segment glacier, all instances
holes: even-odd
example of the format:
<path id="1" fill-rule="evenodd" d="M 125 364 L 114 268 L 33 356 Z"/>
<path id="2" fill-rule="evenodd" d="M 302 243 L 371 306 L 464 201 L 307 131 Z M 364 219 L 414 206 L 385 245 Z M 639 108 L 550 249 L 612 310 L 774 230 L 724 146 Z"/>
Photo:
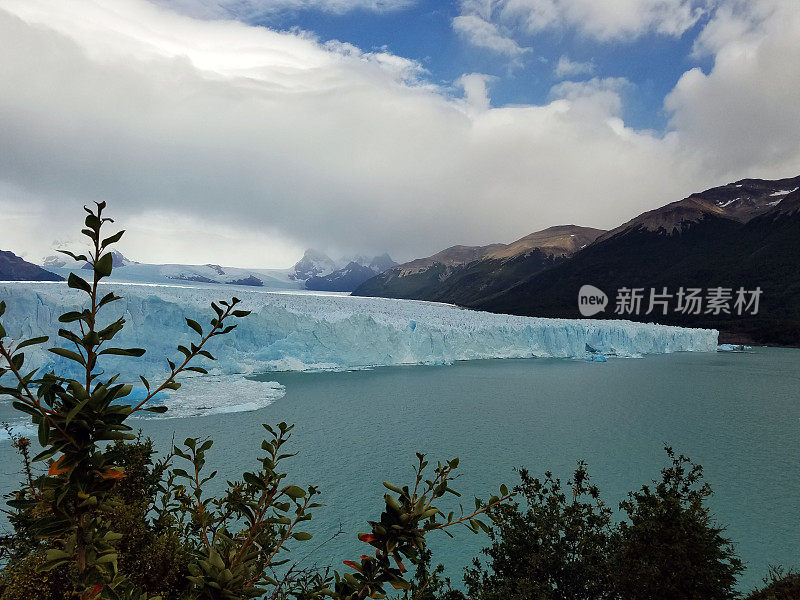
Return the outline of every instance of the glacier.
<path id="1" fill-rule="evenodd" d="M 205 327 L 213 316 L 210 301 L 229 299 L 234 294 L 242 300 L 241 308 L 252 311 L 230 335 L 212 338 L 209 349 L 219 359 L 213 362 L 203 359 L 197 362 L 219 378 L 220 391 L 235 382 L 246 389 L 220 394 L 232 398 L 225 410 L 247 410 L 265 405 L 283 394 L 282 387 L 272 382 L 253 382 L 241 376 L 274 371 L 357 369 L 391 365 L 442 364 L 475 359 L 549 357 L 585 359 L 588 345 L 596 354 L 629 357 L 685 351 L 710 352 L 717 351 L 717 330 L 683 328 L 618 320 L 552 319 L 514 316 L 473 311 L 446 304 L 406 300 L 240 289 L 221 289 L 217 286 L 132 284 L 113 282 L 100 285 L 124 298 L 103 308 L 108 321 L 124 315 L 126 327 L 114 340 L 119 347 L 142 347 L 148 351 L 141 359 L 106 356 L 100 366 L 109 374 L 119 372 L 131 384 L 142 374 L 153 382 L 168 372 L 165 357 L 177 358 L 176 344 L 187 345 L 197 337 L 185 324 L 184 317 L 195 319 Z M 58 317 L 63 311 L 81 309 L 86 296 L 60 282 L 0 282 L 0 297 L 8 306 L 2 322 L 10 335 L 21 339 L 50 334 L 52 343 L 59 328 Z M 26 366 L 77 374 L 77 364 L 47 352 L 47 345 L 26 348 Z M 203 405 L 202 395 L 190 381 L 185 384 L 183 414 L 189 415 L 217 409 Z M 173 394 L 176 407 L 181 394 Z"/>
<path id="2" fill-rule="evenodd" d="M 238 328 L 228 336 L 212 339 L 213 350 L 219 361 L 206 364 L 220 374 L 319 369 L 339 369 L 412 364 L 448 364 L 459 360 L 542 357 L 585 358 L 587 344 L 601 355 L 634 356 L 685 351 L 711 352 L 717 350 L 717 330 L 693 329 L 616 320 L 581 320 L 522 317 L 473 311 L 449 305 L 428 302 L 322 294 L 300 294 L 212 288 L 195 286 L 133 285 L 116 283 L 101 285 L 124 297 L 104 310 L 108 321 L 123 315 L 128 323 L 115 340 L 116 345 L 147 348 L 144 358 L 108 357 L 104 368 L 128 376 L 130 367 L 137 367 L 147 377 L 166 373 L 165 356 L 175 357 L 175 345 L 191 343 L 196 335 L 185 325 L 185 315 L 205 325 L 213 315 L 209 302 L 237 295 L 251 315 L 238 321 Z M 8 306 L 3 319 L 8 333 L 25 338 L 53 334 L 59 329 L 58 317 L 63 311 L 81 308 L 85 295 L 69 288 L 62 282 L 0 283 L 0 297 Z M 48 369 L 69 367 L 70 362 L 47 352 L 42 346 L 26 349 L 27 363 Z"/>

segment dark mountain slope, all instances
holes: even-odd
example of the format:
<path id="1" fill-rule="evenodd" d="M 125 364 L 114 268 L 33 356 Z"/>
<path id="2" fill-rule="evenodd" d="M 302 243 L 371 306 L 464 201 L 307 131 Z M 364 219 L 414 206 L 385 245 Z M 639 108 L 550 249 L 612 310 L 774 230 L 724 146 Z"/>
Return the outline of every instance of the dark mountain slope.
<path id="1" fill-rule="evenodd" d="M 0 251 L 0 281 L 63 281 L 65 278 L 45 270 L 38 266 L 28 262 L 9 251 Z"/>
<path id="2" fill-rule="evenodd" d="M 712 199 L 693 200 L 681 206 L 670 205 L 664 209 L 681 212 L 678 221 L 663 220 L 656 226 L 662 216 L 647 213 L 604 237 L 566 261 L 531 277 L 513 287 L 469 305 L 475 308 L 512 314 L 578 318 L 577 292 L 584 283 L 594 285 L 609 294 L 610 304 L 597 318 L 614 318 L 614 301 L 617 290 L 624 287 L 662 290 L 665 286 L 673 295 L 681 287 L 713 288 L 719 286 L 729 288 L 762 289 L 759 313 L 755 315 L 719 314 L 684 315 L 670 310 L 667 314 L 627 315 L 623 318 L 690 326 L 714 327 L 721 331 L 723 339 L 730 341 L 800 345 L 800 190 L 781 196 L 778 203 L 745 223 L 719 214 Z M 644 300 L 642 314 L 648 308 Z"/>
<path id="3" fill-rule="evenodd" d="M 399 265 L 366 282 L 354 291 L 354 295 L 420 299 L 460 304 L 464 305 L 509 287 L 524 278 L 554 265 L 581 248 L 592 242 L 605 231 L 571 225 L 552 227 L 526 236 L 510 244 L 496 244 L 485 246 L 454 246 L 434 255 Z"/>

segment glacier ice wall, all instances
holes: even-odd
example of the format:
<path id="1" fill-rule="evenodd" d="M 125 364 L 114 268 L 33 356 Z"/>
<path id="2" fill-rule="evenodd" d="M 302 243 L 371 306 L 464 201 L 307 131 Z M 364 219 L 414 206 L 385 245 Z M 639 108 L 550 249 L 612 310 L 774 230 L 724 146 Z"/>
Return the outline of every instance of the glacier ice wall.
<path id="1" fill-rule="evenodd" d="M 108 373 L 119 372 L 130 381 L 140 373 L 151 378 L 167 371 L 164 356 L 176 357 L 175 345 L 191 342 L 196 336 L 185 325 L 184 316 L 192 317 L 205 326 L 213 315 L 209 305 L 212 300 L 226 299 L 224 292 L 235 293 L 242 301 L 241 307 L 253 311 L 232 334 L 212 339 L 210 349 L 220 360 L 204 365 L 218 374 L 245 373 L 281 370 L 338 369 L 411 364 L 445 364 L 461 360 L 499 358 L 553 357 L 576 358 L 586 356 L 586 343 L 604 354 L 631 356 L 687 351 L 715 352 L 718 335 L 716 330 L 694 329 L 610 320 L 575 320 L 532 318 L 478 312 L 441 304 L 393 299 L 169 286 L 110 283 L 106 286 L 125 298 L 104 309 L 108 320 L 123 314 L 128 323 L 114 345 L 148 349 L 141 360 L 111 356 L 101 365 Z M 56 317 L 64 311 L 78 309 L 85 296 L 61 283 L 10 283 L 0 283 L 0 298 L 9 305 L 3 318 L 8 334 L 26 338 L 41 335 L 54 335 L 59 327 Z M 72 366 L 69 362 L 38 347 L 26 349 L 26 365 L 48 368 Z"/>

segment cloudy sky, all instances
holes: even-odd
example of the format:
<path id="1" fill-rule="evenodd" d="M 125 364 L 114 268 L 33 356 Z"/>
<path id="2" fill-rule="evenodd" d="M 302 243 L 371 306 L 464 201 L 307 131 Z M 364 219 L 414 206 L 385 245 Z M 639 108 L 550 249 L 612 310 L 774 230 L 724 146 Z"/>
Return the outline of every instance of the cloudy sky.
<path id="1" fill-rule="evenodd" d="M 0 246 L 36 260 L 58 242 L 74 240 L 82 204 L 104 199 L 129 233 L 121 249 L 142 262 L 214 263 L 250 267 L 285 267 L 311 245 L 335 254 L 388 251 L 399 260 L 429 254 L 449 245 L 509 241 L 548 226 L 565 223 L 610 228 L 638 213 L 711 186 L 746 177 L 773 178 L 800 175 L 800 2 L 796 0 L 73 0 L 0 0 Z"/>

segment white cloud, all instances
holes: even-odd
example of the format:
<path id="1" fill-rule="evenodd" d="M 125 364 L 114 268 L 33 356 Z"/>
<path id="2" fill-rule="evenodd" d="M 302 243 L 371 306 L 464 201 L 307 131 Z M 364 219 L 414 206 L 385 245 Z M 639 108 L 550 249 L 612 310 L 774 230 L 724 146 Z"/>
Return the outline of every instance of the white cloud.
<path id="1" fill-rule="evenodd" d="M 625 80 L 607 79 L 559 83 L 546 104 L 491 108 L 483 75 L 462 77 L 463 100 L 428 83 L 421 65 L 385 51 L 367 53 L 347 44 L 321 42 L 304 33 L 281 33 L 232 21 L 203 21 L 175 14 L 141 0 L 4 0 L 0 11 L 0 214 L 14 214 L 0 222 L 0 239 L 17 247 L 62 237 L 62 227 L 76 228 L 81 204 L 104 199 L 130 232 L 124 250 L 135 259 L 225 263 L 246 266 L 280 266 L 306 245 L 343 252 L 388 250 L 401 259 L 428 254 L 452 244 L 508 241 L 547 226 L 571 222 L 610 228 L 638 213 L 733 177 L 756 175 L 783 176 L 800 172 L 800 108 L 793 98 L 800 34 L 785 8 L 758 21 L 734 11 L 731 17 L 748 19 L 747 47 L 722 35 L 712 36 L 715 20 L 706 27 L 707 51 L 716 57 L 711 73 L 688 72 L 667 100 L 672 129 L 666 137 L 630 128 L 621 119 Z"/>
<path id="2" fill-rule="evenodd" d="M 353 11 L 389 12 L 406 8 L 415 4 L 417 0 L 152 0 L 165 7 L 197 18 L 232 18 L 246 21 L 286 11 L 317 10 L 335 14 L 342 14 Z"/>
<path id="3" fill-rule="evenodd" d="M 595 69 L 595 64 L 591 61 L 582 62 L 578 61 L 572 61 L 567 55 L 562 55 L 559 59 L 554 69 L 555 77 L 562 78 L 566 78 L 581 75 L 586 75 L 594 73 Z"/>
<path id="4" fill-rule="evenodd" d="M 665 106 L 671 114 L 670 128 L 683 146 L 692 152 L 699 163 L 733 174 L 745 171 L 758 174 L 777 172 L 800 172 L 800 104 L 796 96 L 800 87 L 800 11 L 796 0 L 733 0 L 720 8 L 698 38 L 694 52 L 714 56 L 714 66 L 707 74 L 696 68 L 686 72 L 666 99 Z"/>
<path id="5" fill-rule="evenodd" d="M 649 32 L 672 36 L 679 36 L 696 23 L 703 15 L 709 6 L 713 6 L 715 0 L 605 0 L 601 2 L 594 0 L 500 0 L 497 12 L 502 20 L 518 22 L 529 32 L 536 32 L 550 28 L 567 28 L 574 29 L 587 36 L 606 41 L 635 38 Z"/>
<path id="6" fill-rule="evenodd" d="M 522 47 L 510 37 L 502 33 L 497 24 L 491 22 L 476 14 L 468 14 L 455 17 L 452 23 L 454 30 L 471 44 L 478 47 L 488 49 L 494 52 L 513 58 L 517 58 L 529 50 Z"/>
<path id="7" fill-rule="evenodd" d="M 595 77 L 587 81 L 564 81 L 552 87 L 550 91 L 550 97 L 568 100 L 573 109 L 589 110 L 595 113 L 598 118 L 609 117 L 618 117 L 622 114 L 623 102 L 622 95 L 633 86 L 626 78 L 599 78 Z"/>
<path id="8" fill-rule="evenodd" d="M 717 0 L 468 0 L 460 0 L 460 15 L 453 20 L 454 27 L 472 44 L 511 56 L 517 56 L 523 48 L 517 40 L 521 37 L 547 30 L 567 29 L 576 31 L 587 37 L 603 41 L 633 40 L 647 33 L 678 37 L 694 25 L 716 5 Z M 570 63 L 566 57 L 562 57 L 564 71 L 559 77 L 591 73 L 591 63 Z M 575 69 L 582 67 L 581 71 L 569 70 L 571 66 Z"/>
<path id="9" fill-rule="evenodd" d="M 482 112 L 489 109 L 490 105 L 490 99 L 488 93 L 488 83 L 494 79 L 493 76 L 477 73 L 463 75 L 456 83 L 463 89 L 466 104 L 469 109 L 476 112 Z"/>

